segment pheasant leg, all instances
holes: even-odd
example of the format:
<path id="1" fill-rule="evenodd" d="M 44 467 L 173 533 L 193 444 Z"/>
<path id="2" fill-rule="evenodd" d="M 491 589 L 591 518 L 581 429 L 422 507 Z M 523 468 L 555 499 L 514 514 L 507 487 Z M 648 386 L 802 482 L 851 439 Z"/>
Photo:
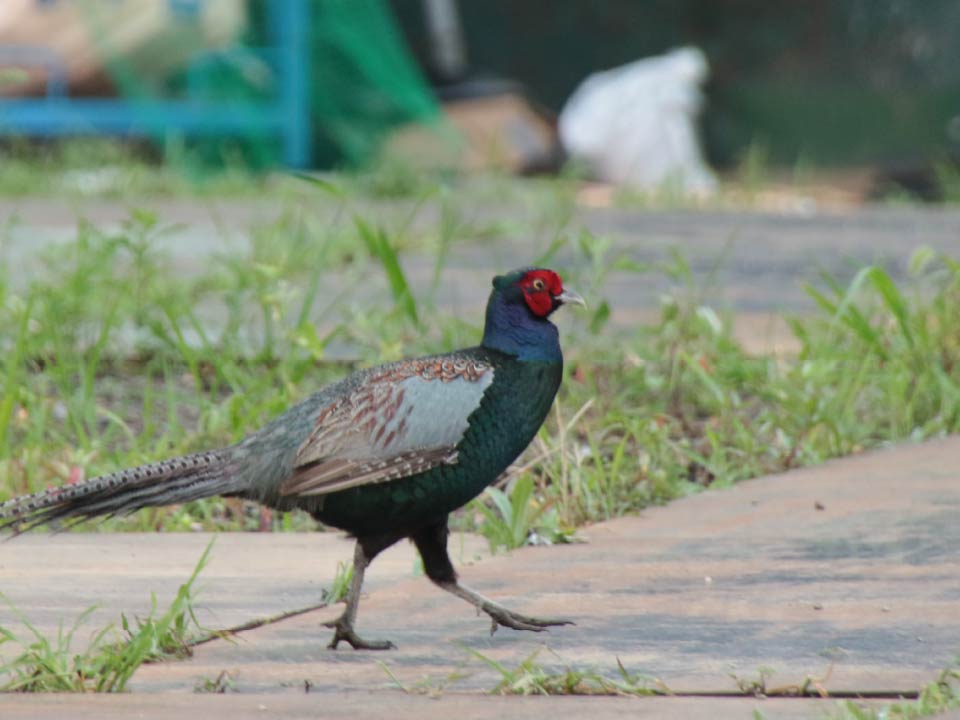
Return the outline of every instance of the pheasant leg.
<path id="1" fill-rule="evenodd" d="M 570 620 L 557 618 L 543 619 L 525 615 L 512 611 L 496 603 L 473 590 L 459 583 L 446 548 L 449 533 L 446 520 L 423 529 L 411 537 L 422 557 L 426 574 L 437 586 L 465 600 L 490 617 L 492 621 L 491 633 L 495 632 L 498 626 L 508 627 L 513 629 L 540 632 L 551 626 L 575 624 Z"/>
<path id="2" fill-rule="evenodd" d="M 324 625 L 335 629 L 334 637 L 327 648 L 336 649 L 341 640 L 349 643 L 354 649 L 377 650 L 395 649 L 395 645 L 391 641 L 381 640 L 365 640 L 356 634 L 354 628 L 365 570 L 371 560 L 364 551 L 362 544 L 358 541 L 355 547 L 353 573 L 347 599 L 346 608 L 339 618 Z"/>
<path id="3" fill-rule="evenodd" d="M 439 587 L 465 600 L 475 606 L 479 610 L 489 615 L 492 621 L 491 634 L 500 626 L 521 630 L 541 632 L 551 626 L 574 625 L 573 620 L 558 618 L 538 618 L 521 614 L 504 607 L 454 580 L 450 582 L 435 582 Z"/>

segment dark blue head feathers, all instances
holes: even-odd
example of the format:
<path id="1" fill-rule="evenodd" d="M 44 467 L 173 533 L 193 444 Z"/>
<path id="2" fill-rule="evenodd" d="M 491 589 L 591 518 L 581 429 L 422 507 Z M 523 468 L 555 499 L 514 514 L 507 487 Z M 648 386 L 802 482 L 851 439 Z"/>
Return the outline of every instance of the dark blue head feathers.
<path id="1" fill-rule="evenodd" d="M 563 361 L 557 329 L 548 319 L 549 315 L 566 302 L 584 303 L 579 295 L 563 288 L 562 282 L 558 274 L 551 270 L 540 268 L 522 268 L 494 278 L 492 291 L 487 306 L 485 327 L 482 346 L 516 356 L 522 360 Z"/>

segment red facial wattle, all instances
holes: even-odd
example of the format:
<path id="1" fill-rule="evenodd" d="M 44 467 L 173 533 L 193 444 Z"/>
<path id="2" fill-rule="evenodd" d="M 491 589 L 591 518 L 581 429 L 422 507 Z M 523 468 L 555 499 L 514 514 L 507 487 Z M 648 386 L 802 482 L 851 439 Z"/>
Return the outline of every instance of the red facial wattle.
<path id="1" fill-rule="evenodd" d="M 564 292 L 560 276 L 551 270 L 538 270 L 528 271 L 519 284 L 524 294 L 524 299 L 531 312 L 540 317 L 547 317 L 555 308 L 555 298 Z"/>

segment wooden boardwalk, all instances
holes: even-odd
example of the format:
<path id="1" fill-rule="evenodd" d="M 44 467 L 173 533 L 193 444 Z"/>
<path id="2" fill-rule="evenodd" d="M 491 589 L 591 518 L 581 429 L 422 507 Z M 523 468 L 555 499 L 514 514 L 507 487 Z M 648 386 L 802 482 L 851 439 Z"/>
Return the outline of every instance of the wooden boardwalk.
<path id="1" fill-rule="evenodd" d="M 392 717 L 543 717 L 561 712 L 577 717 L 748 717 L 755 708 L 768 717 L 817 717 L 833 707 L 834 700 L 725 697 L 768 672 L 767 690 L 806 686 L 832 694 L 895 694 L 914 691 L 934 679 L 960 652 L 960 437 L 853 457 L 700 495 L 583 530 L 587 543 L 525 549 L 492 558 L 479 538 L 455 538 L 453 551 L 465 582 L 509 605 L 534 614 L 571 616 L 578 625 L 538 635 L 501 630 L 491 637 L 488 623 L 468 606 L 415 575 L 415 555 L 409 545 L 395 547 L 373 565 L 359 615 L 360 634 L 393 639 L 400 649 L 382 654 L 325 649 L 331 632 L 321 626 L 338 608 L 321 609 L 199 647 L 193 659 L 142 667 L 125 697 L 0 696 L 0 718 L 211 717 L 381 717 L 388 708 Z M 0 590 L 44 630 L 53 631 L 94 603 L 101 605 L 89 624 L 90 631 L 120 616 L 147 612 L 153 591 L 161 605 L 171 599 L 210 539 L 208 535 L 30 535 L 0 545 Z M 218 537 L 211 562 L 200 578 L 199 617 L 209 627 L 224 627 L 316 604 L 340 561 L 350 558 L 351 544 L 335 534 L 231 534 Z M 512 668 L 539 648 L 538 663 L 560 671 L 565 666 L 615 675 L 618 658 L 629 672 L 649 676 L 651 686 L 697 697 L 621 698 L 498 698 L 482 695 L 500 680 L 469 648 Z M 216 697 L 193 693 L 196 684 L 230 672 L 236 692 Z M 0 625 L 17 626 L 11 611 L 0 607 Z"/>

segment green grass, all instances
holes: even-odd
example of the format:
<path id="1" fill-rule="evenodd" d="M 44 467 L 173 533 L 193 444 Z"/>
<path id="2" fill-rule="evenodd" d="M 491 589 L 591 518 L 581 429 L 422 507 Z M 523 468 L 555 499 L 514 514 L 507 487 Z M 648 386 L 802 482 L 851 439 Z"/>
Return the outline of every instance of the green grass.
<path id="1" fill-rule="evenodd" d="M 574 667 L 549 647 L 541 646 L 514 665 L 506 664 L 472 648 L 463 647 L 468 657 L 444 677 L 425 677 L 412 684 L 404 683 L 386 663 L 378 662 L 393 684 L 405 693 L 438 696 L 472 674 L 470 667 L 478 662 L 493 672 L 500 679 L 486 691 L 494 695 L 534 695 L 555 696 L 572 695 L 645 696 L 660 695 L 676 697 L 691 697 L 689 693 L 673 691 L 658 678 L 630 672 L 617 657 L 613 671 L 587 667 Z M 943 670 L 937 679 L 922 688 L 914 695 L 881 705 L 874 702 L 868 706 L 859 700 L 842 699 L 824 716 L 837 720 L 908 720 L 933 716 L 960 707 L 960 668 L 952 666 Z M 752 678 L 730 675 L 736 686 L 734 692 L 721 692 L 716 697 L 756 697 L 829 698 L 830 694 L 821 685 L 823 679 L 807 677 L 803 683 L 777 686 L 768 683 L 775 673 L 771 668 L 760 667 Z M 544 651 L 553 656 L 553 662 L 544 665 L 538 660 Z M 758 711 L 754 711 L 756 717 L 766 717 Z M 693 697 L 705 697 L 694 692 Z"/>
<path id="2" fill-rule="evenodd" d="M 960 667 L 951 667 L 942 671 L 938 679 L 923 688 L 916 699 L 905 699 L 882 706 L 866 706 L 853 700 L 845 700 L 839 703 L 837 709 L 827 716 L 833 720 L 910 720 L 935 716 L 960 707 Z"/>
<path id="3" fill-rule="evenodd" d="M 247 246 L 232 245 L 194 275 L 182 277 L 159 248 L 166 234 L 177 231 L 151 212 L 135 210 L 119 230 L 105 231 L 82 221 L 78 226 L 75 241 L 45 252 L 43 272 L 27 287 L 13 285 L 14 269 L 3 264 L 3 246 L 0 242 L 0 441 L 0 498 L 154 458 L 232 442 L 323 384 L 360 365 L 475 342 L 479 327 L 436 314 L 433 300 L 450 246 L 501 232 L 494 224 L 465 219 L 468 202 L 454 196 L 433 198 L 441 211 L 436 230 L 412 232 L 418 205 L 391 219 L 389 228 L 361 217 L 359 201 L 341 187 L 322 181 L 293 181 L 301 191 L 326 204 L 318 214 L 293 203 L 275 221 L 253 229 Z M 160 509 L 109 522 L 108 527 L 135 529 L 255 529 L 262 525 L 260 514 L 239 502 L 215 500 L 172 509 Z M 435 253 L 432 287 L 411 293 L 400 258 L 414 248 Z M 276 518 L 277 527 L 300 530 L 313 524 L 298 515 Z M 221 316 L 215 332 L 197 313 L 197 306 L 215 307 Z M 327 358 L 334 345 L 346 361 Z"/>
<path id="4" fill-rule="evenodd" d="M 165 234 L 177 231 L 149 211 L 135 211 L 120 228 L 108 231 L 81 222 L 74 241 L 49 252 L 43 273 L 25 288 L 0 257 L 0 499 L 86 476 L 235 441 L 317 388 L 363 365 L 475 343 L 480 333 L 482 297 L 458 314 L 441 311 L 436 295 L 452 248 L 508 233 L 535 236 L 541 248 L 537 263 L 559 264 L 572 285 L 590 299 L 590 311 L 563 318 L 567 376 L 552 415 L 513 473 L 458 515 L 457 526 L 482 531 L 496 548 L 575 539 L 576 528 L 699 491 L 888 444 L 945 435 L 960 427 L 960 320 L 954 310 L 960 295 L 960 263 L 922 249 L 915 254 L 911 279 L 898 287 L 881 267 L 866 267 L 845 287 L 826 277 L 808 290 L 820 310 L 813 316 L 790 319 L 800 350 L 792 358 L 750 356 L 734 340 L 729 319 L 705 304 L 681 255 L 651 267 L 614 252 L 610 240 L 571 228 L 574 184 L 562 178 L 518 194 L 496 181 L 484 186 L 479 197 L 530 210 L 493 219 L 475 219 L 476 198 L 436 187 L 371 218 L 356 181 L 289 180 L 322 211 L 282 201 L 276 220 L 253 229 L 248 244 L 234 243 L 190 275 L 181 273 L 161 249 Z M 239 500 L 213 499 L 106 521 L 107 530 L 261 529 L 304 530 L 315 524 L 300 514 L 270 516 Z M 611 328 L 606 282 L 614 271 L 645 283 L 664 275 L 672 285 L 653 324 L 627 331 Z M 434 258 L 429 283 L 414 284 L 405 272 L 411 252 Z M 201 308 L 215 308 L 220 320 L 211 325 Z"/>
<path id="5" fill-rule="evenodd" d="M 336 572 L 333 580 L 329 589 L 324 589 L 322 593 L 322 600 L 329 604 L 333 604 L 345 601 L 348 594 L 351 582 L 353 577 L 354 567 L 352 563 L 344 562 L 338 562 Z"/>
<path id="6" fill-rule="evenodd" d="M 696 294 L 681 291 L 665 301 L 658 324 L 638 331 L 619 354 L 609 351 L 572 355 L 570 374 L 552 420 L 540 433 L 518 474 L 506 482 L 507 495 L 491 490 L 478 522 L 494 546 L 515 547 L 530 537 L 555 537 L 587 522 L 612 518 L 651 504 L 662 503 L 709 486 L 724 487 L 743 479 L 817 463 L 894 442 L 943 436 L 960 429 L 960 320 L 954 310 L 960 297 L 960 263 L 919 250 L 914 257 L 912 282 L 900 289 L 881 267 L 865 268 L 844 288 L 825 278 L 823 289 L 808 288 L 822 310 L 817 316 L 790 319 L 800 348 L 795 358 L 779 359 L 748 356 L 733 340 L 729 323 L 696 301 Z M 681 260 L 675 276 L 690 276 Z"/>
<path id="7" fill-rule="evenodd" d="M 403 683 L 386 663 L 377 661 L 395 687 L 406 693 L 437 697 L 472 674 L 468 666 L 477 662 L 493 671 L 501 679 L 486 692 L 493 695 L 572 695 L 645 696 L 669 693 L 668 689 L 654 678 L 628 672 L 618 658 L 615 672 L 604 672 L 593 669 L 574 668 L 555 652 L 545 647 L 540 647 L 521 660 L 515 667 L 503 663 L 472 648 L 464 647 L 467 657 L 445 676 L 437 678 L 428 676 L 412 684 Z M 545 649 L 556 661 L 549 666 L 541 664 L 538 658 Z"/>
<path id="8" fill-rule="evenodd" d="M 135 196 L 170 197 L 197 197 L 250 196 L 277 182 L 277 178 L 254 172 L 236 157 L 224 156 L 221 170 L 212 170 L 199 154 L 171 147 L 164 164 L 158 165 L 149 146 L 145 143 L 121 142 L 111 139 L 79 138 L 56 142 L 32 141 L 21 138 L 4 138 L 0 148 L 0 197 L 13 197 L 55 195 L 59 197 L 86 198 L 123 198 Z"/>
<path id="9" fill-rule="evenodd" d="M 495 550 L 535 543 L 576 542 L 578 528 L 700 491 L 897 442 L 939 437 L 960 429 L 960 262 L 921 248 L 912 257 L 909 280 L 898 285 L 882 267 L 865 267 L 845 286 L 826 276 L 808 289 L 818 312 L 789 320 L 799 348 L 791 358 L 750 356 L 733 338 L 730 320 L 705 302 L 682 255 L 651 267 L 614 252 L 610 240 L 571 228 L 574 185 L 564 179 L 523 187 L 493 181 L 479 186 L 481 201 L 524 209 L 493 220 L 473 216 L 478 199 L 431 184 L 413 186 L 394 212 L 369 216 L 361 177 L 341 181 L 289 180 L 291 191 L 322 206 L 321 213 L 281 199 L 277 219 L 254 229 L 247 245 L 234 243 L 193 274 L 182 274 L 161 250 L 164 234 L 177 231 L 149 211 L 134 211 L 120 228 L 108 231 L 80 222 L 74 241 L 48 253 L 42 274 L 25 286 L 0 254 L 0 499 L 165 457 L 233 442 L 327 382 L 372 363 L 473 344 L 480 335 L 482 297 L 457 313 L 441 311 L 437 293 L 450 253 L 457 245 L 485 243 L 501 235 L 529 235 L 539 240 L 538 263 L 556 265 L 590 303 L 589 311 L 563 318 L 567 375 L 553 411 L 531 447 L 506 477 L 454 517 L 457 528 L 482 532 Z M 18 612 L 25 634 L 0 627 L 0 642 L 16 644 L 22 651 L 0 671 L 11 690 L 121 690 L 139 663 L 184 650 L 191 629 L 190 590 L 196 572 L 168 611 L 97 633 L 85 651 L 75 649 L 78 624 L 45 638 Z M 258 507 L 235 499 L 212 499 L 108 520 L 98 527 L 109 530 L 308 530 L 316 524 L 301 513 L 262 515 Z M 516 668 L 499 667 L 502 693 L 647 693 L 645 679 L 568 669 L 555 673 L 530 658 Z M 613 273 L 631 274 L 637 283 L 667 278 L 672 285 L 653 324 L 625 331 L 613 328 L 605 286 Z M 405 272 L 412 252 L 433 258 L 429 284 L 415 284 Z M 929 691 L 924 707 L 955 701 L 955 673 Z M 350 582 L 350 566 L 341 565 L 327 598 L 338 600 Z M 198 684 L 198 691 L 228 691 L 228 675 Z M 212 326 L 200 312 L 202 307 L 217 307 L 221 320 Z M 868 711 L 850 704 L 846 716 Z"/>
<path id="10" fill-rule="evenodd" d="M 193 611 L 194 585 L 199 574 L 208 562 L 213 542 L 211 541 L 201 556 L 194 570 L 165 612 L 158 613 L 156 597 L 151 595 L 151 612 L 144 618 L 136 618 L 132 621 L 122 614 L 120 630 L 111 625 L 96 632 L 85 649 L 77 651 L 74 637 L 95 608 L 91 607 L 79 616 L 72 626 L 65 631 L 62 623 L 55 637 L 48 637 L 32 624 L 23 612 L 13 606 L 9 608 L 26 632 L 20 636 L 8 627 L 0 626 L 0 646 L 8 644 L 16 648 L 14 657 L 0 664 L 0 692 L 123 692 L 135 671 L 143 664 L 171 658 L 182 658 L 192 655 L 191 644 L 203 631 Z"/>
<path id="11" fill-rule="evenodd" d="M 194 691 L 197 693 L 202 693 L 223 694 L 236 691 L 236 680 L 237 671 L 230 672 L 223 670 L 214 678 L 202 678 L 195 683 Z"/>
<path id="12" fill-rule="evenodd" d="M 606 674 L 593 670 L 576 669 L 564 662 L 562 671 L 546 668 L 537 661 L 541 648 L 524 658 L 515 668 L 505 665 L 473 649 L 468 649 L 469 653 L 500 675 L 500 681 L 488 692 L 498 695 L 595 695 L 646 696 L 663 693 L 663 688 L 657 688 L 657 680 L 648 677 L 629 673 L 621 662 L 617 659 L 617 671 L 615 675 Z M 559 655 L 553 652 L 556 660 L 563 662 Z"/>

